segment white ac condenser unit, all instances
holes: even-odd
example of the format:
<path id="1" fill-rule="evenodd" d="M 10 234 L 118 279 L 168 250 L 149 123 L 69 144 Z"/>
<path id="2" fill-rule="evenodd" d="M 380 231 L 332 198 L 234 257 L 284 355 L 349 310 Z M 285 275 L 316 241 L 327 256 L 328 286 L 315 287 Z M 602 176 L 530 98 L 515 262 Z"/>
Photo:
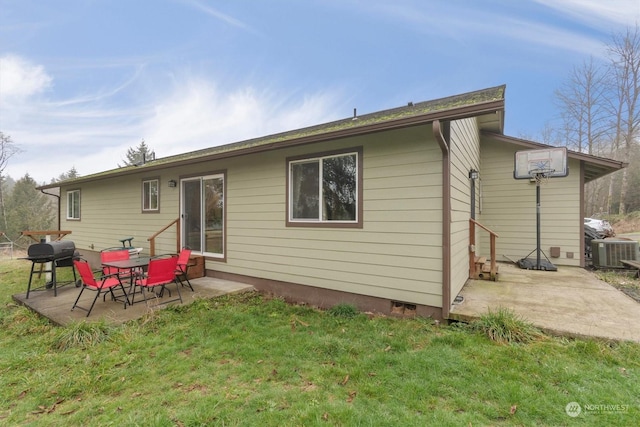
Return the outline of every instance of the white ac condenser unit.
<path id="1" fill-rule="evenodd" d="M 620 261 L 623 260 L 629 260 L 636 261 L 640 260 L 640 254 L 639 243 L 636 241 L 606 239 L 595 239 L 591 241 L 592 255 L 592 262 L 594 267 L 599 268 L 626 268 Z"/>

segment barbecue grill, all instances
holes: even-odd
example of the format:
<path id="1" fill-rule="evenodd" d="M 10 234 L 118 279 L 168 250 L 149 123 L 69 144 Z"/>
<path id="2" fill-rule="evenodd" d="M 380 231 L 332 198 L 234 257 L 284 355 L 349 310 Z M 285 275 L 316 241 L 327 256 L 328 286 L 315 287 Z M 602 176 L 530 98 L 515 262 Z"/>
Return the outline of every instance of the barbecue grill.
<path id="1" fill-rule="evenodd" d="M 74 280 L 74 284 L 77 280 L 73 260 L 79 258 L 79 254 L 75 249 L 75 245 L 73 241 L 62 241 L 43 242 L 30 245 L 27 250 L 28 255 L 26 259 L 32 261 L 29 283 L 26 298 L 28 298 L 31 290 L 32 279 L 34 274 L 38 274 L 39 278 L 42 273 L 51 273 L 51 281 L 46 284 L 45 287 L 54 289 L 54 296 L 57 296 L 57 290 L 56 267 L 71 267 L 73 272 Z M 50 263 L 50 269 L 44 270 L 42 266 L 47 263 Z M 35 265 L 40 265 L 40 269 L 35 272 Z"/>

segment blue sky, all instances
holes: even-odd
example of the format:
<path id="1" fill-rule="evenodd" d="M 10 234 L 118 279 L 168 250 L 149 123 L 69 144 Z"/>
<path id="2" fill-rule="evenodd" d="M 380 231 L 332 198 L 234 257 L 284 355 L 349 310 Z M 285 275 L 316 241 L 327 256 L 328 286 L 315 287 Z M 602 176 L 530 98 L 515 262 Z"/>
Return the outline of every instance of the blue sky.
<path id="1" fill-rule="evenodd" d="M 361 114 L 499 85 L 506 84 L 506 134 L 536 138 L 547 124 L 558 121 L 553 93 L 567 78 L 571 70 L 590 57 L 605 59 L 604 43 L 640 20 L 640 0 L 259 0 L 0 0 L 0 129 L 24 151 L 10 159 L 4 174 L 17 179 L 28 173 L 41 184 L 75 167 L 82 176 L 116 167 L 124 160 L 127 149 L 144 141 L 162 157 L 352 116 L 354 107 Z"/>

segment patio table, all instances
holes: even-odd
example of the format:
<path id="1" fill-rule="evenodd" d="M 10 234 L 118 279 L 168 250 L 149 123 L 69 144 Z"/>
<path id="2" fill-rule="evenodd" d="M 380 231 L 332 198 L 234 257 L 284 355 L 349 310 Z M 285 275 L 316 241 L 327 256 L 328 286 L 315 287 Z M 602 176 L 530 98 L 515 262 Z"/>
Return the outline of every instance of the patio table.
<path id="1" fill-rule="evenodd" d="M 151 257 L 137 257 L 124 260 L 106 261 L 102 263 L 103 266 L 126 270 L 132 270 L 145 267 L 149 264 Z"/>
<path id="2" fill-rule="evenodd" d="M 151 259 L 151 257 L 136 257 L 123 260 L 106 261 L 102 263 L 102 267 L 109 267 L 121 270 L 129 270 L 130 284 L 127 296 L 130 296 L 134 288 L 135 280 L 135 271 L 143 269 L 148 266 Z"/>

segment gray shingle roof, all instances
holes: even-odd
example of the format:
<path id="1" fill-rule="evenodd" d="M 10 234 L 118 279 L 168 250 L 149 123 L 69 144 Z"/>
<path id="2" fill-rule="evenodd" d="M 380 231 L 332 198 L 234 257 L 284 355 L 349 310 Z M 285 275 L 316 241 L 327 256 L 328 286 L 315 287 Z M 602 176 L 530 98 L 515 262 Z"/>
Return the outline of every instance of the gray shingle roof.
<path id="1" fill-rule="evenodd" d="M 416 120 L 432 121 L 436 118 L 447 118 L 449 112 L 453 118 L 456 112 L 462 110 L 469 111 L 468 115 L 473 115 L 474 107 L 492 103 L 503 104 L 506 85 L 494 87 L 438 99 L 416 103 L 410 103 L 405 106 L 376 112 L 349 118 L 229 144 L 223 145 L 156 159 L 143 165 L 123 167 L 39 187 L 43 189 L 57 187 L 61 184 L 68 185 L 100 179 L 107 177 L 139 172 L 143 169 L 151 170 L 185 162 L 214 157 L 225 157 L 263 149 L 278 148 L 284 145 L 293 145 L 297 142 L 303 143 L 312 139 L 317 141 L 347 134 L 365 133 L 414 124 Z"/>

